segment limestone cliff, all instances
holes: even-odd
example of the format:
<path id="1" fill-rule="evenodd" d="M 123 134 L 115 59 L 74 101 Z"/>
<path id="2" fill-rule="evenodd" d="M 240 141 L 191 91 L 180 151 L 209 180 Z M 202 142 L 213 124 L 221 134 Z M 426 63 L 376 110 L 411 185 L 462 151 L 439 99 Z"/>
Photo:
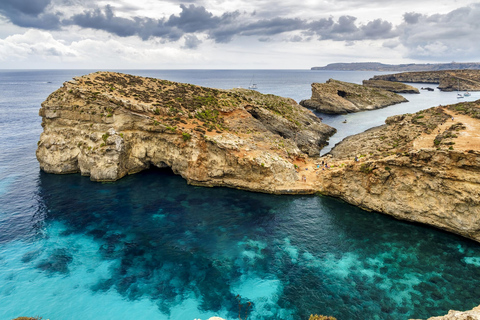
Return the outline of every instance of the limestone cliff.
<path id="1" fill-rule="evenodd" d="M 219 90 L 155 79 L 108 72 L 97 72 L 67 82 L 44 101 L 39 112 L 44 130 L 38 143 L 37 156 L 41 169 L 51 173 L 71 173 L 78 172 L 96 181 L 114 181 L 128 174 L 135 173 L 153 166 L 168 167 L 192 184 L 211 186 L 226 186 L 273 193 L 312 192 L 296 185 L 300 179 L 293 162 L 311 156 L 316 156 L 335 130 L 324 124 L 310 111 L 300 106 L 291 99 L 261 94 L 251 90 Z"/>
<path id="2" fill-rule="evenodd" d="M 350 203 L 366 209 L 385 213 L 400 219 L 424 223 L 480 241 L 480 139 L 479 102 L 443 107 L 437 107 L 416 113 L 387 118 L 385 125 L 345 139 L 334 148 L 326 159 L 332 168 L 318 173 L 318 190 L 324 194 L 341 198 Z"/>
<path id="3" fill-rule="evenodd" d="M 446 70 L 444 71 L 434 71 L 412 72 L 407 72 L 395 74 L 381 75 L 374 76 L 371 80 L 379 80 L 414 83 L 432 83 L 439 84 L 438 88 L 443 91 L 455 91 L 459 90 L 464 91 L 480 91 L 480 70 Z"/>
<path id="4" fill-rule="evenodd" d="M 407 101 L 404 97 L 389 91 L 384 90 L 331 79 L 324 83 L 312 83 L 312 94 L 311 99 L 301 101 L 300 104 L 305 107 L 315 109 L 323 113 L 332 114 L 342 114 L 362 111 L 367 110 L 372 110 Z"/>

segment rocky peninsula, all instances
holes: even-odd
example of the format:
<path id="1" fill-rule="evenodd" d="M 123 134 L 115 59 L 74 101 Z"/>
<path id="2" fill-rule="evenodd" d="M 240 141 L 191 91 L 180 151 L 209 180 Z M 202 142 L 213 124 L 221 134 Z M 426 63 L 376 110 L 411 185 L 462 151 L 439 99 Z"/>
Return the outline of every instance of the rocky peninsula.
<path id="1" fill-rule="evenodd" d="M 480 70 L 445 70 L 443 71 L 434 71 L 412 72 L 406 72 L 394 74 L 382 75 L 377 75 L 369 80 L 378 80 L 413 83 L 423 83 L 438 84 L 438 88 L 442 91 L 480 91 Z"/>
<path id="2" fill-rule="evenodd" d="M 377 109 L 403 102 L 409 101 L 398 94 L 377 87 L 361 85 L 330 79 L 325 83 L 312 83 L 312 94 L 311 98 L 300 102 L 301 105 L 307 108 L 315 109 L 320 112 L 328 114 L 343 114 Z"/>

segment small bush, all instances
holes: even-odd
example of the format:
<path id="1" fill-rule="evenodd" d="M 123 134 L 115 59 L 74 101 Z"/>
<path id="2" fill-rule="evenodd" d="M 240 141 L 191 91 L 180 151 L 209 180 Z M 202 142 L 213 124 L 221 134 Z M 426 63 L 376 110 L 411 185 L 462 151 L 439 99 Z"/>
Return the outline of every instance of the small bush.
<path id="1" fill-rule="evenodd" d="M 189 133 L 185 132 L 183 132 L 182 135 L 184 141 L 187 141 L 191 139 L 191 135 Z"/>
<path id="2" fill-rule="evenodd" d="M 360 170 L 363 174 L 364 173 L 368 174 L 372 172 L 373 170 L 374 169 L 370 168 L 368 164 L 363 164 L 360 166 Z"/>

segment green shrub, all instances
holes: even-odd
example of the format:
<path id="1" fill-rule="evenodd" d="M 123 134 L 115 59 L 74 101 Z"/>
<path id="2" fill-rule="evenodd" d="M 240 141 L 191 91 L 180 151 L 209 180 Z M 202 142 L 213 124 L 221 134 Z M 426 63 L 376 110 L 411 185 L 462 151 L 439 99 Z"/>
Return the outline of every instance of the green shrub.
<path id="1" fill-rule="evenodd" d="M 368 166 L 370 165 L 368 164 L 364 164 L 366 163 L 362 164 L 361 163 L 360 170 L 363 174 L 364 173 L 368 174 L 372 172 L 374 170 Z"/>
<path id="2" fill-rule="evenodd" d="M 183 132 L 182 135 L 184 141 L 187 141 L 191 139 L 191 135 L 187 132 Z"/>

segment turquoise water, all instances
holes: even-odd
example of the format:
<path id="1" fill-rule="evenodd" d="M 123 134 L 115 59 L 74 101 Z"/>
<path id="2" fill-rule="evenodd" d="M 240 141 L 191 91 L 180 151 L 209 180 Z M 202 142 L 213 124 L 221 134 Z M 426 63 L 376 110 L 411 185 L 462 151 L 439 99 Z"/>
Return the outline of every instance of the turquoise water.
<path id="1" fill-rule="evenodd" d="M 0 71 L 0 126 L 3 138 L 0 142 L 0 292 L 0 319 L 11 319 L 22 315 L 39 316 L 52 320 L 69 319 L 206 319 L 214 315 L 234 320 L 240 318 L 257 319 L 306 319 L 313 313 L 335 316 L 339 319 L 397 319 L 420 318 L 447 313 L 449 309 L 469 309 L 480 304 L 480 246 L 476 243 L 432 228 L 398 221 L 386 216 L 361 210 L 336 199 L 316 196 L 275 196 L 222 188 L 189 187 L 184 180 L 168 171 L 154 170 L 127 177 L 114 183 L 95 183 L 77 174 L 61 176 L 40 172 L 34 154 L 41 127 L 38 115 L 39 104 L 64 81 L 86 71 Z M 216 79 L 227 87 L 251 78 L 252 71 L 203 71 L 188 72 L 182 71 L 137 71 L 132 73 L 147 75 L 164 72 L 169 79 L 186 82 L 189 77 L 201 84 L 202 79 Z M 319 74 L 306 71 L 263 71 L 272 79 L 278 79 L 281 73 L 285 87 L 260 82 L 260 71 L 256 71 L 259 87 L 294 93 L 300 87 L 309 94 L 310 80 Z M 423 102 L 452 99 L 449 94 L 435 92 L 430 96 L 421 94 L 415 97 L 419 102 L 404 104 L 403 108 L 421 108 Z M 355 121 L 365 122 L 383 117 L 387 109 L 355 115 Z M 342 135 L 359 129 L 352 122 L 340 128 Z M 344 73 L 352 79 L 366 74 Z M 324 117 L 325 121 L 335 122 L 340 117 Z"/>

